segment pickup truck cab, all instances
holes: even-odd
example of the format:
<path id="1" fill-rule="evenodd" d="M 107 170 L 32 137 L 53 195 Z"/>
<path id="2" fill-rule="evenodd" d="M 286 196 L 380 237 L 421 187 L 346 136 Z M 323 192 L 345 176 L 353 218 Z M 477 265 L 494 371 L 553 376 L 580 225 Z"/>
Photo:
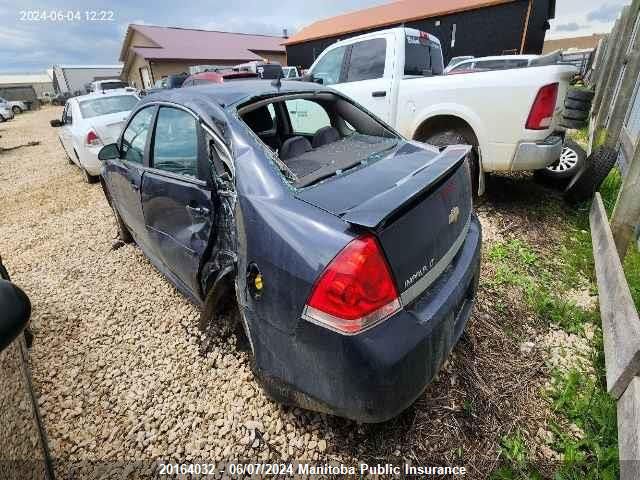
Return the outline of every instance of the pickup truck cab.
<path id="1" fill-rule="evenodd" d="M 306 78 L 337 90 L 349 96 L 408 138 L 440 146 L 458 143 L 473 144 L 472 159 L 476 192 L 482 193 L 484 189 L 483 172 L 532 170 L 543 169 L 559 159 L 563 147 L 564 129 L 558 126 L 568 85 L 576 70 L 574 66 L 553 64 L 520 69 L 481 72 L 448 76 L 442 75 L 444 69 L 440 42 L 435 36 L 414 29 L 399 27 L 366 34 L 337 42 L 326 49 L 311 66 Z"/>

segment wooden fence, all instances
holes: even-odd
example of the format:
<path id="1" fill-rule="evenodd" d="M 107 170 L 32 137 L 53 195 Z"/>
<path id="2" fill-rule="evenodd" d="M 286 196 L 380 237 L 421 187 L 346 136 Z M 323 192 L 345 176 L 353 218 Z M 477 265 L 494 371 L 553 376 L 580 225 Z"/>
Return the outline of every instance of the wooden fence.
<path id="1" fill-rule="evenodd" d="M 590 214 L 590 220 L 604 342 L 607 386 L 608 392 L 617 402 L 620 471 L 622 480 L 640 480 L 640 322 L 622 266 L 629 247 L 640 223 L 640 0 L 633 0 L 631 5 L 625 7 L 608 37 L 601 41 L 596 52 L 592 72 L 588 75 L 590 87 L 596 87 L 590 126 L 590 152 L 598 148 L 616 149 L 618 156 L 618 164 L 623 175 L 623 182 L 610 221 L 599 193 L 595 195 Z"/>

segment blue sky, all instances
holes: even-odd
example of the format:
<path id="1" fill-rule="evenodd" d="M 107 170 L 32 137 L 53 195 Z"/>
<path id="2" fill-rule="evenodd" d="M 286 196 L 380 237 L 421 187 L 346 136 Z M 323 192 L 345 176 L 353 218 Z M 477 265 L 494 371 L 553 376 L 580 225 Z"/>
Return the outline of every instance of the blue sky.
<path id="1" fill-rule="evenodd" d="M 388 2 L 386 0 L 327 0 L 323 1 L 285 0 L 192 1 L 156 0 L 143 2 L 148 6 L 133 5 L 131 1 L 117 0 L 109 2 L 90 0 L 77 1 L 31 0 L 21 1 L 19 7 L 15 1 L 0 0 L 0 72 L 33 72 L 42 71 L 53 63 L 68 64 L 108 64 L 117 63 L 120 48 L 128 23 L 137 23 L 191 27 L 251 33 L 280 34 L 285 27 L 291 33 L 315 20 L 357 9 Z M 547 36 L 553 38 L 608 32 L 625 0 L 557 0 L 557 15 Z M 23 11 L 50 12 L 80 12 L 81 20 L 44 20 L 24 19 Z M 113 10 L 113 21 L 86 21 L 85 11 Z"/>

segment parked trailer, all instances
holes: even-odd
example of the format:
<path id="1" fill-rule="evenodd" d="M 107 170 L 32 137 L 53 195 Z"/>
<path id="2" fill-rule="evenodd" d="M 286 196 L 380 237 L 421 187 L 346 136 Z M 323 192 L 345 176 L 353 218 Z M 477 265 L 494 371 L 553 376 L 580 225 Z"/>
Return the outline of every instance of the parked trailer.
<path id="1" fill-rule="evenodd" d="M 60 93 L 74 95 L 79 95 L 89 93 L 88 87 L 93 81 L 114 78 L 119 78 L 122 70 L 121 65 L 55 65 L 53 68 L 53 80 L 56 93 Z"/>

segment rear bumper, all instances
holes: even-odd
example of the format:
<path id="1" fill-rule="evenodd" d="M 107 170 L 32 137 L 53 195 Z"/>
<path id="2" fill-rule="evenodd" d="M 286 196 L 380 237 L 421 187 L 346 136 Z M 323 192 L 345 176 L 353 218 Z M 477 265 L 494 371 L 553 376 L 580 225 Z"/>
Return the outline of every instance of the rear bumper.
<path id="1" fill-rule="evenodd" d="M 90 175 L 96 176 L 100 175 L 101 171 L 102 163 L 98 158 L 98 154 L 102 147 L 102 145 L 97 147 L 85 147 L 82 152 L 79 153 L 80 157 L 80 162 L 82 165 Z"/>
<path id="2" fill-rule="evenodd" d="M 432 380 L 460 337 L 472 310 L 477 289 L 480 263 L 481 231 L 480 224 L 474 215 L 466 239 L 450 266 L 425 292 L 395 315 L 376 327 L 357 336 L 344 336 L 302 320 L 294 335 L 288 335 L 267 326 L 260 329 L 259 335 L 253 335 L 257 367 L 262 383 L 266 390 L 282 401 L 367 423 L 383 422 L 396 416 L 413 403 Z M 288 392 L 286 400 L 282 398 L 283 392 Z"/>
<path id="3" fill-rule="evenodd" d="M 563 137 L 554 133 L 542 141 L 536 142 L 521 142 L 516 149 L 511 168 L 512 171 L 533 170 L 541 169 L 546 167 L 558 160 L 562 152 L 563 146 Z"/>

